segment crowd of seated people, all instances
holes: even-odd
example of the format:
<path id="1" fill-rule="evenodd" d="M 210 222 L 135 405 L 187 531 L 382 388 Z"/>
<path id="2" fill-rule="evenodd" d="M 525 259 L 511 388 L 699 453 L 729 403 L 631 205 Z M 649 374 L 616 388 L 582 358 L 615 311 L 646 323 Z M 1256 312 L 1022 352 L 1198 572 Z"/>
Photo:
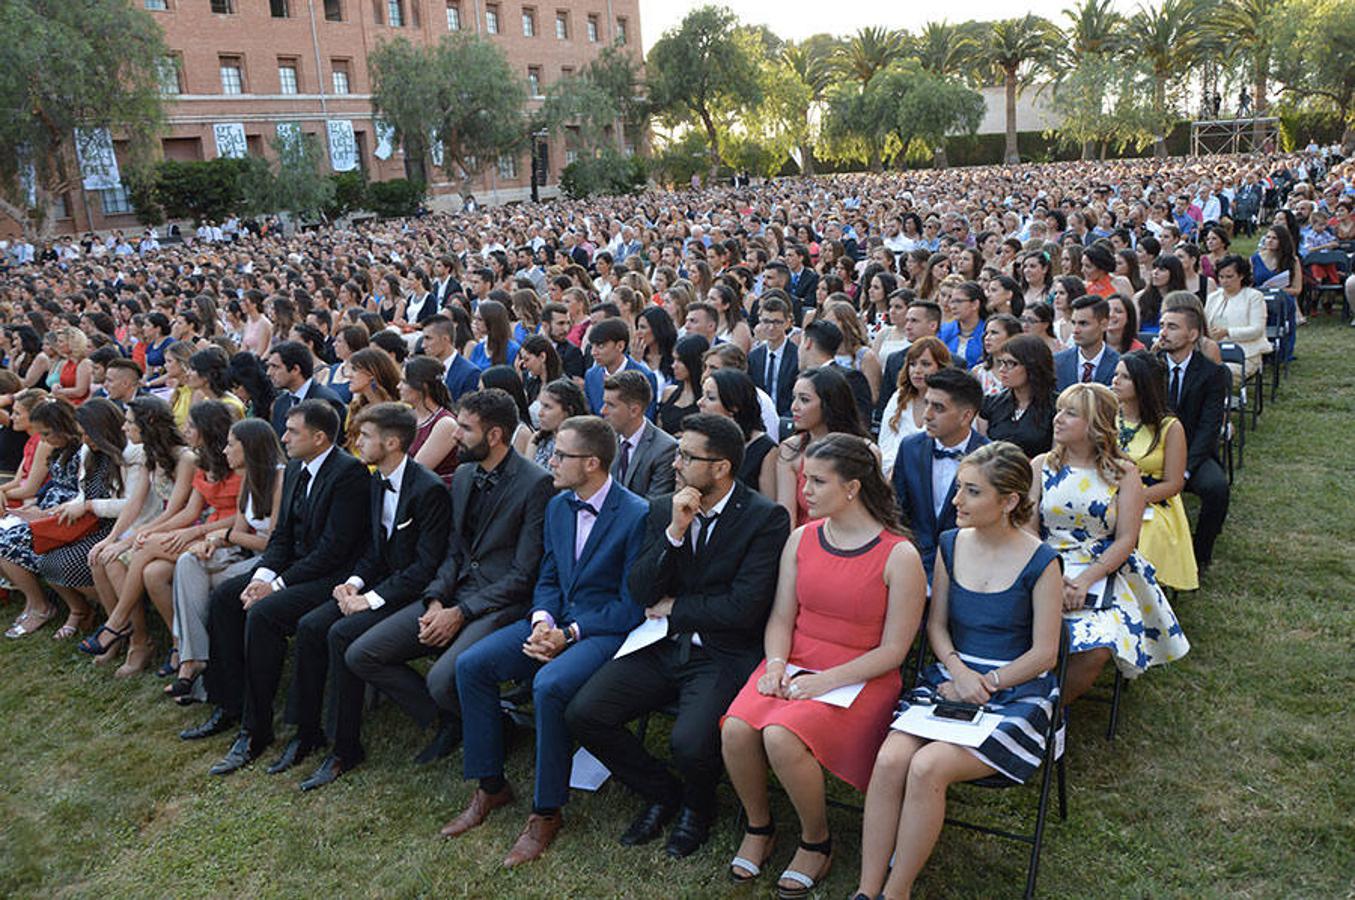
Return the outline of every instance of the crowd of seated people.
<path id="1" fill-rule="evenodd" d="M 747 819 L 727 877 L 757 880 L 777 850 L 768 775 L 792 798 L 799 837 L 775 888 L 785 898 L 810 894 L 835 861 L 824 800 L 825 770 L 865 794 L 860 894 L 906 896 L 939 838 L 949 784 L 995 776 L 1024 783 L 1041 764 L 1047 724 L 1113 666 L 1126 679 L 1181 658 L 1190 646 L 1172 603 L 1205 580 L 1227 515 L 1230 488 L 1218 454 L 1230 389 L 1220 347 L 1239 346 L 1244 377 L 1269 353 L 1262 287 L 1302 285 L 1294 231 L 1311 246 L 1349 224 L 1355 169 L 1298 156 L 1046 165 L 820 179 L 448 215 L 166 247 L 108 258 L 90 246 L 55 259 L 9 256 L 0 277 L 0 469 L 0 570 L 18 609 L 7 638 L 52 634 L 125 679 L 157 666 L 170 700 L 208 710 L 180 739 L 226 739 L 211 774 L 225 777 L 265 757 L 270 776 L 307 766 L 298 787 L 317 791 L 367 762 L 361 731 L 367 687 L 383 693 L 425 733 L 415 765 L 456 764 L 469 789 L 440 832 L 454 840 L 517 800 L 506 774 L 500 686 L 514 680 L 528 688 L 535 727 L 532 797 L 505 866 L 539 859 L 563 828 L 574 745 L 586 747 L 637 797 L 638 814 L 618 838 L 685 858 L 706 843 L 721 811 L 716 788 L 726 773 Z M 1276 178 L 1307 198 L 1299 172 L 1320 182 L 1319 202 L 1277 212 L 1254 259 L 1228 253 L 1237 222 L 1201 216 L 1247 179 Z M 985 704 L 1001 721 L 977 748 L 931 740 L 898 726 L 912 705 L 945 702 Z M 677 701 L 666 761 L 627 726 Z M 933 660 L 915 674 L 902 665 L 919 640 Z M 1066 680 L 1053 675 L 1062 629 L 1069 636 Z M 1201 501 L 1193 536 L 1181 493 Z"/>

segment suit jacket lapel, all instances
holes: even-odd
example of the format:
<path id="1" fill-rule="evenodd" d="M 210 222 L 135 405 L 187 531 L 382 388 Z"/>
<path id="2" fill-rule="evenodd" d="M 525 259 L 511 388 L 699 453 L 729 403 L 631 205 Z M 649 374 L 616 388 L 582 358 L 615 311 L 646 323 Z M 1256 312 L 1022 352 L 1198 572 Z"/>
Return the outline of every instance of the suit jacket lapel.
<path id="1" fill-rule="evenodd" d="M 640 435 L 629 461 L 623 486 L 629 489 L 634 481 L 635 474 L 651 449 L 654 439 L 651 429 L 653 426 L 646 420 L 642 426 Z"/>
<path id="2" fill-rule="evenodd" d="M 618 486 L 614 483 L 590 532 L 576 563 L 570 582 L 571 586 L 578 575 L 586 566 L 590 557 L 610 527 L 615 517 L 614 512 L 620 501 Z M 574 524 L 577 529 L 577 514 L 574 514 Z M 573 542 L 569 549 L 572 558 L 573 550 Z"/>
<path id="3" fill-rule="evenodd" d="M 381 551 L 384 557 L 385 537 L 384 530 L 382 526 L 382 511 L 384 504 L 384 490 L 378 477 L 372 477 L 369 489 L 372 499 L 372 507 L 374 511 L 371 528 L 372 534 L 373 546 Z"/>
<path id="4" fill-rule="evenodd" d="M 493 500 L 491 505 L 481 510 L 476 532 L 471 541 L 472 551 L 477 546 L 486 532 L 505 496 L 511 489 L 512 480 L 518 469 L 518 461 L 516 452 L 510 452 L 501 464 L 501 469 Z"/>
<path id="5" fill-rule="evenodd" d="M 736 481 L 729 500 L 724 509 L 715 521 L 715 529 L 724 536 L 738 533 L 736 529 L 747 508 L 747 494 L 749 490 L 742 482 Z M 694 562 L 699 562 L 707 557 L 713 542 L 707 537 L 703 536 L 703 544 L 700 552 L 695 555 Z"/>
<path id="6" fill-rule="evenodd" d="M 463 533 L 465 522 L 465 517 L 469 499 L 470 489 L 474 478 L 453 478 L 452 488 L 454 517 L 453 526 L 453 533 L 459 538 Z"/>
<path id="7" fill-rule="evenodd" d="M 920 442 L 920 450 L 922 457 L 918 469 L 921 473 L 921 493 L 925 502 L 924 513 L 928 520 L 935 524 L 937 520 L 935 509 L 933 486 L 933 458 L 932 453 L 933 439 L 928 436 L 924 441 Z"/>

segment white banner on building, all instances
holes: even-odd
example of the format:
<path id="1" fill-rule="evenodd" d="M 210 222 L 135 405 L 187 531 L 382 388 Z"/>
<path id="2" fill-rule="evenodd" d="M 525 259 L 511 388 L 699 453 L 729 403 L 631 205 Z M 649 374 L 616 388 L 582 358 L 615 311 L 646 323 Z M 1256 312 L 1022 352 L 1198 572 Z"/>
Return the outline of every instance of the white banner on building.
<path id="1" fill-rule="evenodd" d="M 394 127 L 379 119 L 375 119 L 374 124 L 377 140 L 377 145 L 373 154 L 380 160 L 390 159 L 394 153 Z"/>
<path id="2" fill-rule="evenodd" d="M 75 130 L 77 158 L 79 162 L 83 187 L 87 190 L 103 190 L 114 189 L 120 186 L 120 176 L 111 134 L 108 129 L 77 129 Z"/>
<path id="3" fill-rule="evenodd" d="M 277 122 L 276 127 L 277 137 L 279 142 L 285 145 L 292 145 L 302 139 L 302 132 L 300 122 Z"/>
<path id="4" fill-rule="evenodd" d="M 357 146 L 351 120 L 328 120 L 326 124 L 328 137 L 331 167 L 337 172 L 353 171 L 359 167 Z"/>
<path id="5" fill-rule="evenodd" d="M 227 158 L 245 158 L 248 154 L 248 147 L 243 124 L 239 123 L 218 123 L 213 126 L 215 140 L 218 157 Z"/>
<path id="6" fill-rule="evenodd" d="M 442 168 L 444 163 L 445 149 L 443 143 L 435 131 L 430 131 L 429 142 L 430 156 L 435 166 Z"/>

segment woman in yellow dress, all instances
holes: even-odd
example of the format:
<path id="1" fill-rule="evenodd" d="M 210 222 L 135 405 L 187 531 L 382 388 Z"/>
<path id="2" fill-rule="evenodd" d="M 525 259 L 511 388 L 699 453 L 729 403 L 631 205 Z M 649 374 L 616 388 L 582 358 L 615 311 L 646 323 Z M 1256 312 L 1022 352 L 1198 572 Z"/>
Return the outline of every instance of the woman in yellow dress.
<path id="1" fill-rule="evenodd" d="M 1165 367 L 1157 358 L 1145 351 L 1135 351 L 1122 356 L 1115 370 L 1112 387 L 1120 405 L 1117 422 L 1120 446 L 1139 468 L 1145 489 L 1145 511 L 1138 546 L 1141 556 L 1155 568 L 1158 583 L 1180 590 L 1198 589 L 1198 572 L 1187 518 L 1181 496 L 1185 481 L 1187 442 L 1183 427 L 1178 420 L 1167 413 Z"/>

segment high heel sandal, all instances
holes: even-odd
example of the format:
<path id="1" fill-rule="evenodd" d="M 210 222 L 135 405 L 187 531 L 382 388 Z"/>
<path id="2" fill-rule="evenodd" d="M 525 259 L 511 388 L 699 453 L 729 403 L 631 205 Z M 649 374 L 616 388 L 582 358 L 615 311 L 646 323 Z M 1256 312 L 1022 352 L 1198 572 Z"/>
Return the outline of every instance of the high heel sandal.
<path id="1" fill-rule="evenodd" d="M 171 649 L 164 664 L 158 669 L 156 673 L 159 678 L 167 678 L 175 675 L 180 667 L 177 649 Z"/>
<path id="2" fill-rule="evenodd" d="M 761 860 L 756 862 L 736 855 L 730 862 L 729 879 L 736 884 L 745 884 L 754 880 L 761 874 L 762 867 L 766 865 L 775 850 L 775 821 L 770 821 L 765 826 L 747 826 L 744 834 L 756 836 L 771 836 Z M 735 868 L 743 870 L 749 874 L 740 874 Z"/>
<path id="3" fill-rule="evenodd" d="M 808 843 L 801 839 L 799 848 L 813 853 L 823 855 L 826 859 L 824 864 L 813 879 L 801 872 L 789 868 L 782 873 L 776 886 L 778 900 L 804 900 L 830 872 L 833 860 L 831 837 L 821 842 Z M 779 883 L 782 880 L 789 880 L 796 883 L 796 887 L 787 887 Z"/>
<path id="4" fill-rule="evenodd" d="M 93 634 L 86 637 L 77 645 L 77 649 L 81 652 L 91 656 L 102 656 L 108 653 L 121 643 L 130 639 L 134 630 L 130 624 L 121 631 L 110 627 L 105 623 Z M 113 638 L 107 645 L 101 644 L 100 639 L 104 633 L 112 634 Z"/>
<path id="5" fill-rule="evenodd" d="M 148 641 L 143 646 L 129 645 L 127 658 L 122 666 L 114 672 L 114 676 L 118 678 L 126 678 L 140 673 L 146 669 L 150 662 L 154 649 L 153 644 Z"/>

